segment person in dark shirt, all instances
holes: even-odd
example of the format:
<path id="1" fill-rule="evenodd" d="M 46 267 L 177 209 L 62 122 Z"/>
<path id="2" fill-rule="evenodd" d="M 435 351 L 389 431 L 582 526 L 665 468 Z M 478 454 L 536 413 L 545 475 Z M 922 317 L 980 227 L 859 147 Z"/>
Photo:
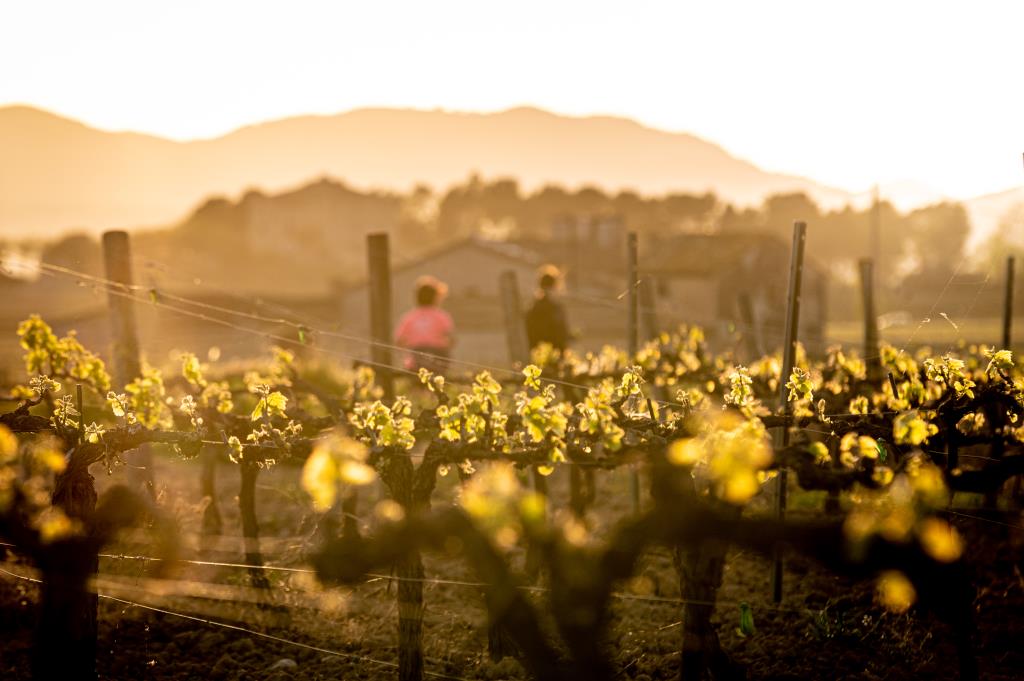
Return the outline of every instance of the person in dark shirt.
<path id="1" fill-rule="evenodd" d="M 543 343 L 550 343 L 556 350 L 564 351 L 570 339 L 570 335 L 564 305 L 557 298 L 557 291 L 560 281 L 560 272 L 554 266 L 546 266 L 540 271 L 539 288 L 535 301 L 526 314 L 527 337 L 531 350 Z"/>

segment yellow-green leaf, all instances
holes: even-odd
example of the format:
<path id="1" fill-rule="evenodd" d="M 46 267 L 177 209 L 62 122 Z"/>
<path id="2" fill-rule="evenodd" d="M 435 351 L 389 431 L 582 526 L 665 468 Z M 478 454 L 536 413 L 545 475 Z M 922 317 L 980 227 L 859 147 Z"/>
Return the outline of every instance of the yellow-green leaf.
<path id="1" fill-rule="evenodd" d="M 877 595 L 882 605 L 894 613 L 902 613 L 909 609 L 916 599 L 916 591 L 911 583 L 904 574 L 898 571 L 885 571 L 879 578 L 877 585 Z"/>
<path id="2" fill-rule="evenodd" d="M 376 479 L 376 472 L 371 466 L 357 461 L 349 460 L 343 460 L 338 465 L 338 475 L 342 482 L 354 485 L 366 485 Z"/>
<path id="3" fill-rule="evenodd" d="M 0 425 L 0 463 L 7 463 L 14 460 L 17 455 L 19 444 L 15 435 L 5 426 Z"/>
<path id="4" fill-rule="evenodd" d="M 963 551 L 963 542 L 958 532 L 946 522 L 937 518 L 926 518 L 918 525 L 917 532 L 922 548 L 935 560 L 946 563 L 959 559 Z"/>
<path id="5" fill-rule="evenodd" d="M 339 473 L 336 463 L 328 448 L 317 446 L 307 459 L 302 469 L 301 483 L 304 490 L 310 495 L 314 508 L 320 512 L 325 512 L 333 506 L 337 497 L 337 484 Z"/>
<path id="6" fill-rule="evenodd" d="M 667 452 L 667 458 L 672 464 L 680 466 L 694 466 L 701 460 L 704 451 L 700 442 L 694 438 L 678 439 L 670 445 Z"/>

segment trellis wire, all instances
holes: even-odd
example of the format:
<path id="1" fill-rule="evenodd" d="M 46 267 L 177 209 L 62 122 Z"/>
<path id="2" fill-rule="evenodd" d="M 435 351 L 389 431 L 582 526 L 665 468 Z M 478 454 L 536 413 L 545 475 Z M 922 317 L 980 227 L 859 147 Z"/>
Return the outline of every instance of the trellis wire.
<path id="1" fill-rule="evenodd" d="M 418 373 L 398 366 L 380 364 L 331 349 L 304 343 L 300 340 L 235 324 L 228 321 L 156 301 L 143 299 L 121 290 L 115 290 L 113 294 L 129 297 L 141 303 L 148 304 L 173 312 L 223 326 L 238 331 L 336 356 L 387 370 L 400 372 L 418 378 Z M 283 323 L 317 334 L 336 337 L 366 344 L 382 346 L 414 354 L 427 355 L 431 353 L 414 351 L 395 345 L 381 343 L 372 339 L 320 330 L 286 320 L 266 317 L 206 304 L 199 301 L 189 301 L 189 304 L 211 307 L 229 314 L 235 314 L 267 323 Z M 62 267 L 46 265 L 66 276 L 87 278 L 116 289 L 125 289 L 129 287 L 98 277 Z M 449 362 L 474 368 L 520 376 L 522 372 L 513 368 L 453 359 Z M 559 379 L 542 376 L 540 380 L 549 383 L 588 391 L 593 386 Z M 651 398 L 652 402 L 664 406 L 687 407 L 679 402 Z M 825 414 L 829 417 L 856 416 L 862 415 L 850 412 Z M 140 285 L 132 285 L 132 289 L 143 291 L 148 289 Z"/>
<path id="2" fill-rule="evenodd" d="M 399 668 L 397 663 L 329 649 L 292 640 L 240 626 L 170 610 L 120 598 L 102 593 L 97 593 L 97 597 L 105 599 L 167 615 L 194 621 L 208 625 L 232 630 L 249 635 L 308 650 L 355 661 L 393 668 Z M 436 672 L 424 671 L 427 676 L 455 681 L 471 681 L 465 678 Z M 0 568 L 0 573 L 19 579 L 41 584 L 43 580 L 22 575 Z"/>

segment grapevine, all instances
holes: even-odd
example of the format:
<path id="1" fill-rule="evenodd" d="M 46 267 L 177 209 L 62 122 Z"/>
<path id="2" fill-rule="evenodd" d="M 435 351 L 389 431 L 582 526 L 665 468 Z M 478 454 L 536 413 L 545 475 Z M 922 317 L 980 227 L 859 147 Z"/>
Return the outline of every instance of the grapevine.
<path id="1" fill-rule="evenodd" d="M 355 583 L 374 570 L 394 564 L 399 584 L 399 669 L 403 680 L 422 677 L 423 550 L 447 551 L 453 537 L 484 583 L 490 622 L 513 640 L 520 660 L 538 678 L 611 678 L 612 670 L 602 639 L 614 586 L 632 577 L 643 552 L 653 545 L 667 546 L 676 554 L 683 592 L 692 602 L 714 603 L 728 543 L 769 554 L 782 544 L 818 559 L 838 573 L 877 576 L 880 603 L 898 613 L 917 603 L 951 623 L 958 635 L 961 672 L 975 672 L 970 643 L 970 601 L 961 559 L 967 541 L 940 514 L 955 491 L 996 494 L 1010 478 L 1024 474 L 1024 380 L 1010 351 L 974 346 L 959 354 L 908 353 L 883 344 L 879 360 L 888 380 L 871 382 L 864 358 L 834 347 L 817 361 L 800 352 L 791 375 L 782 377 L 778 355 L 741 365 L 728 353 L 712 353 L 696 327 L 659 335 L 631 357 L 613 348 L 583 355 L 540 347 L 518 381 L 499 381 L 487 370 L 452 379 L 423 370 L 407 385 L 408 396 L 384 401 L 369 368 L 324 371 L 279 348 L 266 366 L 240 376 L 216 374 L 193 354 L 182 355 L 178 377 L 147 367 L 120 392 L 112 391 L 103 361 L 70 335 L 60 340 L 40 317 L 31 317 L 16 331 L 25 353 L 26 384 L 13 390 L 20 404 L 0 418 L 0 534 L 42 568 L 48 584 L 57 578 L 45 569 L 60 555 L 77 552 L 82 583 L 94 571 L 99 549 L 138 516 L 160 516 L 126 489 L 98 502 L 89 466 L 118 467 L 123 453 L 147 443 L 167 446 L 182 459 L 209 453 L 238 465 L 246 565 L 254 585 L 270 593 L 260 548 L 255 482 L 262 469 L 291 462 L 302 466 L 301 481 L 312 509 L 325 519 L 321 545 L 309 558 L 323 581 Z M 592 536 L 586 522 L 586 500 L 574 499 L 574 518 L 554 518 L 540 483 L 530 490 L 519 472 L 530 471 L 537 482 L 561 469 L 592 471 L 638 464 L 648 472 L 652 501 L 603 540 Z M 845 493 L 845 509 L 816 521 L 766 519 L 757 509 L 765 483 L 783 470 L 792 471 L 802 489 Z M 682 666 L 692 672 L 727 673 L 727 657 L 710 630 L 710 608 L 686 605 L 685 632 Z M 328 520 L 353 504 L 358 490 L 379 480 L 387 487 L 392 505 L 374 534 L 364 538 L 349 521 L 340 530 Z M 523 590 L 533 579 L 513 568 L 510 551 L 525 544 L 547 583 L 559 640 L 551 641 L 536 603 Z M 458 505 L 432 509 L 436 480 L 455 469 L 464 482 Z M 964 466 L 959 455 L 967 447 L 988 447 L 986 464 Z M 91 394 L 86 410 L 66 390 L 70 384 L 84 385 Z M 773 448 L 770 430 L 791 429 L 790 445 Z M 174 546 L 173 531 L 155 521 L 163 546 Z M 775 400 L 781 384 L 793 408 L 787 414 Z"/>

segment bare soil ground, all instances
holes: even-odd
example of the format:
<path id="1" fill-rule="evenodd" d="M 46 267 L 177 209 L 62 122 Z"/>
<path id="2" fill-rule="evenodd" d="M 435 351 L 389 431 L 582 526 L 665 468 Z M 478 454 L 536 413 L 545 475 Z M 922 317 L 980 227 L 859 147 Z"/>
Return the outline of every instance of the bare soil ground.
<path id="1" fill-rule="evenodd" d="M 269 571 L 275 608 L 259 607 L 260 594 L 250 588 L 246 571 L 237 567 L 184 564 L 171 582 L 149 579 L 150 563 L 127 557 L 102 559 L 98 591 L 123 600 L 100 599 L 98 672 L 102 680 L 186 680 L 387 679 L 396 677 L 397 610 L 394 585 L 381 578 L 351 590 L 323 589 L 306 573 Z M 730 553 L 715 618 L 724 649 L 746 667 L 749 679 L 955 679 L 958 668 L 949 630 L 929 614 L 916 609 L 899 616 L 886 613 L 874 601 L 874 584 L 843 580 L 800 556 L 788 556 L 784 581 L 785 601 L 777 608 L 770 604 L 767 559 L 737 550 Z M 1021 520 L 1002 517 L 999 523 L 960 518 L 956 522 L 968 540 L 967 556 L 976 584 L 977 650 L 983 679 L 1018 679 L 1024 677 L 1024 533 Z M 668 550 L 657 549 L 645 557 L 642 569 L 644 590 L 624 583 L 614 608 L 607 640 L 622 679 L 675 679 L 678 673 L 681 611 L 677 581 Z M 425 648 L 427 672 L 440 677 L 495 680 L 527 678 L 513 659 L 491 662 L 486 651 L 486 616 L 480 589 L 460 584 L 426 583 Z M 228 463 L 218 470 L 218 486 L 224 521 L 223 537 L 201 547 L 198 540 L 201 512 L 198 463 L 177 461 L 161 453 L 156 471 L 161 503 L 175 518 L 185 540 L 184 558 L 212 562 L 240 562 L 242 555 L 236 498 L 239 473 Z M 298 485 L 298 469 L 282 465 L 261 474 L 257 496 L 267 564 L 303 568 L 303 556 L 314 547 L 315 520 Z M 0 574 L 0 679 L 29 679 L 29 651 L 37 593 L 36 584 Z M 629 511 L 628 472 L 598 473 L 598 503 L 592 511 L 593 532 L 599 537 Z M 427 578 L 471 582 L 477 577 L 459 560 L 426 555 Z M 152 554 L 143 537 L 129 537 L 108 553 L 129 556 Z M 741 601 L 752 605 L 757 633 L 743 638 L 737 631 Z M 452 503 L 459 481 L 454 474 L 440 480 L 434 504 Z M 794 513 L 819 513 L 820 496 L 796 494 Z M 565 508 L 567 480 L 557 474 L 552 481 L 554 506 Z M 14 553 L 7 553 L 3 569 L 23 575 L 34 574 Z M 97 486 L 102 489 L 124 477 L 123 470 L 112 476 L 97 468 Z M 360 513 L 367 514 L 378 492 L 364 495 Z M 161 613 L 131 603 L 143 604 L 178 614 Z"/>

